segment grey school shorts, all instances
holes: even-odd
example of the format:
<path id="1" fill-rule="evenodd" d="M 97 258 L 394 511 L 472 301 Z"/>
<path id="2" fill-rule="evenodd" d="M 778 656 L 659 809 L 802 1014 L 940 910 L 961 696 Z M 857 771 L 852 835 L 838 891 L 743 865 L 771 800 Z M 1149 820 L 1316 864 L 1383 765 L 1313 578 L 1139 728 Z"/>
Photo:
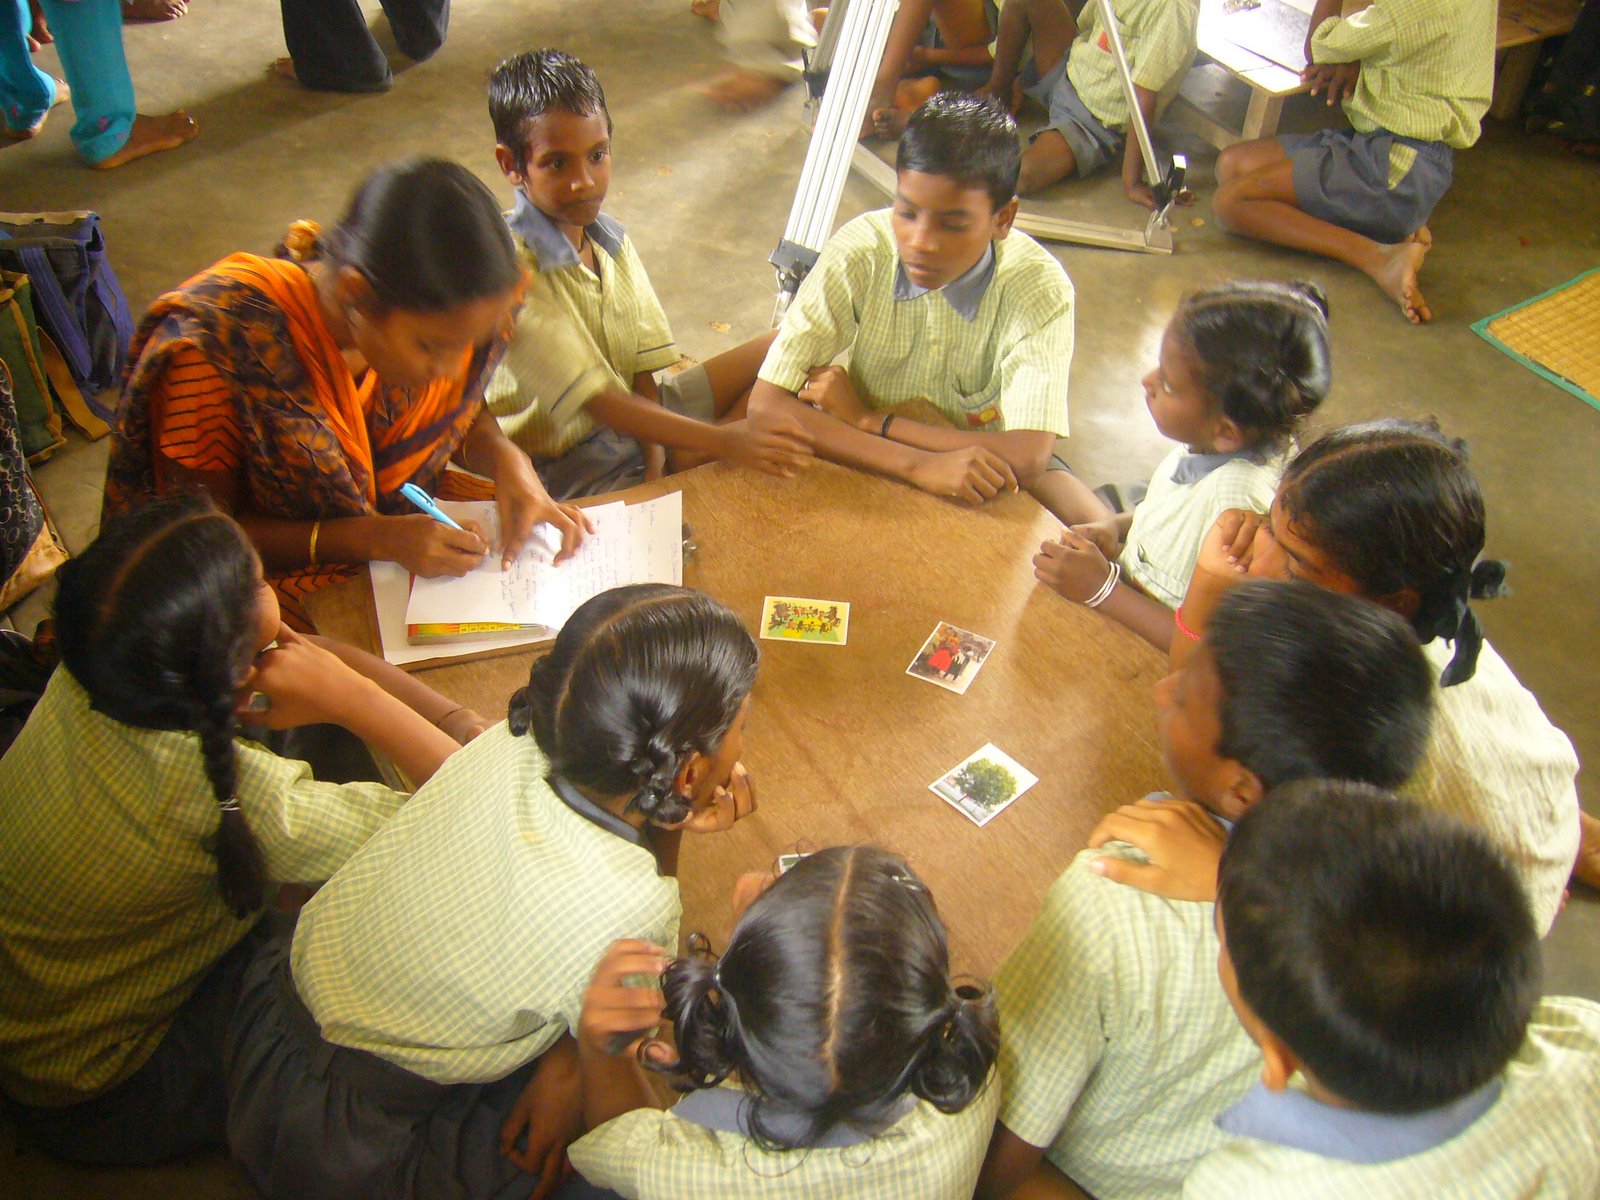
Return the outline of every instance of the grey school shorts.
<path id="1" fill-rule="evenodd" d="M 1082 102 L 1067 74 L 1068 54 L 1063 54 L 1058 63 L 1041 78 L 1031 57 L 1024 66 L 1021 78 L 1024 91 L 1048 110 L 1049 120 L 1045 128 L 1054 129 L 1064 137 L 1073 153 L 1079 178 L 1084 178 L 1121 155 L 1125 135 L 1107 129 Z"/>
<path id="2" fill-rule="evenodd" d="M 643 481 L 645 467 L 642 450 L 636 440 L 600 424 L 589 438 L 555 457 L 532 460 L 542 483 L 553 499 L 563 501 L 620 490 Z M 662 375 L 658 387 L 660 401 L 667 409 L 705 422 L 714 419 L 714 396 L 703 365 L 695 364 L 671 375 Z"/>
<path id="3" fill-rule="evenodd" d="M 1279 140 L 1291 161 L 1293 186 L 1299 207 L 1311 215 L 1384 244 L 1401 242 L 1424 225 L 1453 179 L 1453 151 L 1447 144 L 1402 137 L 1381 129 L 1366 134 L 1345 127 L 1303 135 L 1279 135 Z M 1416 156 L 1407 173 L 1392 189 L 1389 185 L 1390 151 L 1396 145 L 1413 148 Z"/>

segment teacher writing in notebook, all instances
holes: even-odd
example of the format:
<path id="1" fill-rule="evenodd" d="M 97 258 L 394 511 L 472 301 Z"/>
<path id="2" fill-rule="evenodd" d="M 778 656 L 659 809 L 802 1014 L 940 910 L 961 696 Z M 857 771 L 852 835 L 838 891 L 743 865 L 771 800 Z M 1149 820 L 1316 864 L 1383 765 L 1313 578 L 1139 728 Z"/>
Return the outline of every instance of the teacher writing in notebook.
<path id="1" fill-rule="evenodd" d="M 156 495 L 203 488 L 249 532 L 289 623 L 309 628 L 298 601 L 369 560 L 391 560 L 425 576 L 465 574 L 493 550 L 509 563 L 540 521 L 560 530 L 563 558 L 574 551 L 588 524 L 578 510 L 551 500 L 527 457 L 509 442 L 481 401 L 482 386 L 503 344 L 524 283 L 508 232 L 490 191 L 462 166 L 432 159 L 381 167 L 358 189 L 343 220 L 326 236 L 306 221 L 292 226 L 279 259 L 236 253 L 156 300 L 135 334 L 109 462 L 103 516 L 114 517 Z M 399 493 L 406 482 L 457 500 L 495 498 L 503 542 L 491 548 L 476 528 L 454 529 L 414 509 Z M 488 481 L 445 471 L 451 461 Z"/>

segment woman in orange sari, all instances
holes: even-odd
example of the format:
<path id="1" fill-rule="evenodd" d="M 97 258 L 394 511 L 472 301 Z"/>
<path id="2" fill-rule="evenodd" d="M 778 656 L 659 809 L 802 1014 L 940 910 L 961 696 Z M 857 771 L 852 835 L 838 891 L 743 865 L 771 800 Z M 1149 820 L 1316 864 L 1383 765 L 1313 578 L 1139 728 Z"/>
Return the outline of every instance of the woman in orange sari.
<path id="1" fill-rule="evenodd" d="M 288 259 L 235 254 L 155 301 L 135 336 L 108 468 L 104 517 L 116 516 L 156 495 L 202 487 L 249 532 L 291 623 L 306 624 L 297 600 L 368 560 L 392 560 L 421 575 L 465 574 L 491 550 L 478 529 L 454 530 L 414 510 L 398 492 L 405 482 L 437 492 L 449 461 L 490 480 L 498 507 L 504 560 L 509 562 L 541 520 L 555 524 L 569 555 L 587 527 L 578 510 L 551 501 L 527 457 L 507 440 L 480 397 L 524 287 L 522 270 L 493 196 L 477 178 L 455 163 L 422 160 L 379 168 L 358 190 L 345 217 L 326 238 L 299 222 L 286 240 Z M 471 486 L 445 489 L 459 498 L 472 497 Z"/>

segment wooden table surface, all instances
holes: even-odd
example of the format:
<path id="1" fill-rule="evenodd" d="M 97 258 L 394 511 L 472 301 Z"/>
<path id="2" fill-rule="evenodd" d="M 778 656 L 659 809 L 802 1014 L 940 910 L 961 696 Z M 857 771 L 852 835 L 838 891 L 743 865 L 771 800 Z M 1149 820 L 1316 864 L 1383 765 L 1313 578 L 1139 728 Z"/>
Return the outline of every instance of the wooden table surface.
<path id="1" fill-rule="evenodd" d="M 765 595 L 784 595 L 850 602 L 847 646 L 761 641 L 762 660 L 745 737 L 745 761 L 757 785 L 759 810 L 725 834 L 685 837 L 680 862 L 684 935 L 699 929 L 720 949 L 731 925 L 727 896 L 739 872 L 770 867 L 781 852 L 869 841 L 905 855 L 931 889 L 951 934 L 954 970 L 988 976 L 1025 930 L 1046 890 L 1079 849 L 1101 814 L 1164 783 L 1150 690 L 1165 670 L 1165 660 L 1133 634 L 1035 583 L 1030 560 L 1039 543 L 1060 531 L 1057 522 L 1025 493 L 972 512 L 883 480 L 820 462 L 798 479 L 785 481 L 718 463 L 616 495 L 633 501 L 679 489 L 698 550 L 685 567 L 685 583 L 715 595 L 756 631 Z M 930 783 L 989 741 L 1040 777 L 1037 784 L 980 829 L 929 790 Z M 964 696 L 904 673 L 925 639 L 941 619 L 998 642 Z M 503 714 L 509 694 L 525 681 L 531 655 L 519 653 L 418 671 L 430 685 L 491 717 Z M 314 596 L 308 607 L 323 633 L 372 648 L 376 644 L 365 575 Z"/>

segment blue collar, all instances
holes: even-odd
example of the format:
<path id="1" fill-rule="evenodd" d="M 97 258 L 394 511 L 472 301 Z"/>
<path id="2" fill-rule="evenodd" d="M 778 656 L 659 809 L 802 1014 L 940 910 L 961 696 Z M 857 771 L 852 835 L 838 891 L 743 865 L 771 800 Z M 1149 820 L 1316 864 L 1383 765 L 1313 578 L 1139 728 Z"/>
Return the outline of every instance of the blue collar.
<path id="1" fill-rule="evenodd" d="M 740 1134 L 749 1138 L 750 1097 L 742 1088 L 715 1086 L 691 1092 L 673 1106 L 672 1111 L 675 1116 L 714 1131 Z M 815 1144 L 815 1149 L 839 1149 L 868 1142 L 902 1120 L 915 1106 L 917 1097 L 907 1092 L 891 1107 L 881 1126 L 871 1130 L 840 1123 L 828 1129 Z M 770 1102 L 763 1109 L 763 1125 L 781 1140 L 794 1141 L 805 1133 L 808 1123 L 801 1115 Z"/>
<path id="2" fill-rule="evenodd" d="M 994 276 L 996 267 L 996 254 L 992 241 L 981 259 L 964 274 L 937 290 L 957 313 L 969 323 L 975 321 L 983 298 Z M 930 289 L 920 288 L 911 282 L 897 257 L 893 293 L 894 300 L 901 303 L 928 294 Z"/>
<path id="3" fill-rule="evenodd" d="M 1172 482 L 1182 485 L 1193 485 L 1227 463 L 1240 458 L 1250 459 L 1256 457 L 1252 450 L 1241 449 L 1230 452 L 1208 453 L 1190 453 L 1183 456 L 1177 463 L 1172 476 Z"/>
<path id="4" fill-rule="evenodd" d="M 541 272 L 572 266 L 580 262 L 578 253 L 553 219 L 536 207 L 518 190 L 508 224 L 534 252 Z M 619 254 L 626 231 L 621 223 L 602 212 L 585 230 L 589 238 L 614 258 Z"/>
<path id="5" fill-rule="evenodd" d="M 597 805 L 562 776 L 552 773 L 547 780 L 556 794 L 573 812 L 603 829 L 643 849 L 649 849 L 644 833 L 616 815 Z"/>
<path id="6" fill-rule="evenodd" d="M 1216 1118 L 1216 1125 L 1227 1133 L 1249 1137 L 1333 1159 L 1364 1164 L 1379 1164 L 1406 1158 L 1438 1147 L 1466 1130 L 1499 1099 L 1502 1081 L 1498 1078 L 1448 1105 L 1416 1114 L 1396 1115 L 1337 1108 L 1318 1101 L 1294 1087 L 1277 1093 L 1257 1084 L 1245 1097 Z"/>

